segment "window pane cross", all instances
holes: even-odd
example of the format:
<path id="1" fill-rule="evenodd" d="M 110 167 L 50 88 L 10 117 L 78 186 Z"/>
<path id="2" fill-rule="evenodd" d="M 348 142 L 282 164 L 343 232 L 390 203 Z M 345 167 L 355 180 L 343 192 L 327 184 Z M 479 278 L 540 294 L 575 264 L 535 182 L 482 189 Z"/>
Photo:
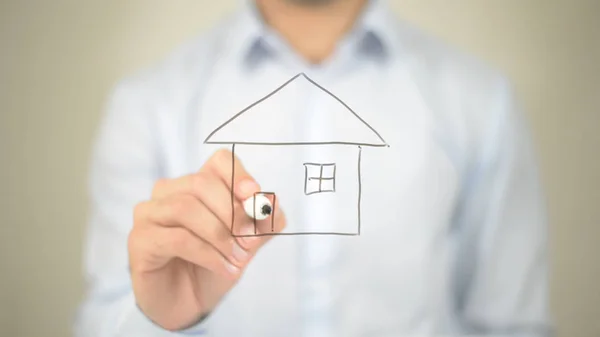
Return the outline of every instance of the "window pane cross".
<path id="1" fill-rule="evenodd" d="M 305 169 L 305 194 L 308 195 L 316 193 L 329 192 L 335 192 L 336 186 L 335 180 L 336 174 L 336 163 L 304 163 Z"/>

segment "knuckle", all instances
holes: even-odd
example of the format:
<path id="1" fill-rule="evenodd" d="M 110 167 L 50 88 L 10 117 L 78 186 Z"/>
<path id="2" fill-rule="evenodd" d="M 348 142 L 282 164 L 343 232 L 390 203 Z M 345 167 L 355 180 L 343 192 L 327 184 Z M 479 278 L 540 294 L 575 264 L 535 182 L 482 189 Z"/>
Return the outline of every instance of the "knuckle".
<path id="1" fill-rule="evenodd" d="M 137 240 L 138 240 L 134 232 L 134 230 L 132 230 L 131 232 L 130 230 L 127 240 L 127 244 L 128 248 L 130 251 L 134 249 L 137 245 Z"/>
<path id="2" fill-rule="evenodd" d="M 225 149 L 221 149 L 219 150 L 218 150 L 213 154 L 212 161 L 217 167 L 221 167 L 227 163 L 230 159 L 231 155 L 231 152 Z"/>
<path id="3" fill-rule="evenodd" d="M 145 238 L 142 236 L 140 231 L 135 229 L 133 229 L 129 234 L 127 243 L 128 245 L 128 249 L 131 255 L 134 255 L 134 253 L 144 251 L 146 248 L 145 242 Z"/>
<path id="4" fill-rule="evenodd" d="M 152 196 L 155 196 L 160 195 L 162 190 L 164 190 L 165 186 L 167 185 L 169 180 L 165 178 L 159 178 L 155 183 L 152 190 Z"/>
<path id="5" fill-rule="evenodd" d="M 134 227 L 143 223 L 145 219 L 147 214 L 148 203 L 149 202 L 145 201 L 135 205 L 133 211 Z"/>

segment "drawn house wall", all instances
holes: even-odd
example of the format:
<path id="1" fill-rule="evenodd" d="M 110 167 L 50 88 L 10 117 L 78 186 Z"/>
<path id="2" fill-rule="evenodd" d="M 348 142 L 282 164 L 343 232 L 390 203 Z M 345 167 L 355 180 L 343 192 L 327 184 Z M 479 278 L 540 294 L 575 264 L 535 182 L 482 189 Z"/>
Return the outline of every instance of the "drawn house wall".
<path id="1" fill-rule="evenodd" d="M 359 235 L 361 224 L 361 175 L 360 168 L 363 150 L 369 147 L 383 147 L 387 145 L 378 133 L 364 121 L 341 100 L 301 72 L 272 92 L 224 122 L 206 138 L 205 143 L 227 145 L 242 162 L 245 168 L 260 183 L 262 191 L 275 194 L 286 215 L 287 226 L 283 233 L 256 233 L 264 235 L 320 234 Z M 301 100 L 307 95 L 319 102 L 318 123 L 306 114 L 308 110 Z M 241 212 L 234 212 L 234 219 L 247 216 Z M 231 225 L 232 234 L 237 234 L 239 229 L 234 228 L 235 220 Z M 303 123 L 310 123 L 310 127 L 303 127 Z M 286 204 L 295 206 L 286 208 Z M 238 182 L 232 181 L 233 187 Z"/>

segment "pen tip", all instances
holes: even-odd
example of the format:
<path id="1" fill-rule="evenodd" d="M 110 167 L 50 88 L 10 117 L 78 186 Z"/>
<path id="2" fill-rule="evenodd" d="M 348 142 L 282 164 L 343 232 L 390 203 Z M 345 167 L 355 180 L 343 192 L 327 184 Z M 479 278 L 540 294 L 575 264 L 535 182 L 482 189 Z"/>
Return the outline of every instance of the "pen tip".
<path id="1" fill-rule="evenodd" d="M 265 215 L 270 215 L 272 211 L 272 207 L 269 205 L 263 205 L 261 209 L 262 214 Z"/>

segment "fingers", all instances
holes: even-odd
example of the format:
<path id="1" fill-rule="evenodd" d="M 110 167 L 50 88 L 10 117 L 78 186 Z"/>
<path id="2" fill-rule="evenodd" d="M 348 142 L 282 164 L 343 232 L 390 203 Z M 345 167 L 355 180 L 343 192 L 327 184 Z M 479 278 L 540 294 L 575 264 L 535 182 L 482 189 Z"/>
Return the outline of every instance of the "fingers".
<path id="1" fill-rule="evenodd" d="M 231 227 L 232 218 L 231 201 L 231 191 L 218 177 L 209 172 L 202 171 L 197 173 L 191 174 L 178 178 L 170 180 L 162 180 L 156 183 L 152 196 L 152 200 L 159 200 L 170 196 L 174 194 L 188 194 L 195 197 L 206 206 L 229 228 Z M 242 205 L 235 197 L 233 201 L 236 213 Z"/>
<path id="2" fill-rule="evenodd" d="M 285 218 L 274 195 L 267 195 L 273 205 L 273 214 L 265 220 L 257 221 L 246 215 L 242 205 L 245 200 L 260 191 L 260 187 L 245 169 L 239 160 L 230 151 L 221 150 L 214 153 L 198 172 L 174 179 L 165 179 L 157 182 L 152 193 L 152 201 L 161 201 L 160 206 L 154 211 L 152 221 L 160 223 L 164 226 L 181 226 L 185 227 L 214 246 L 227 258 L 234 262 L 244 262 L 243 250 L 254 252 L 265 242 L 269 239 L 268 234 L 282 231 L 285 226 Z M 194 202 L 189 196 L 195 198 L 200 205 L 196 210 L 192 210 Z M 187 195 L 188 197 L 172 197 L 175 195 Z M 231 190 L 232 180 L 234 188 L 233 195 Z M 243 249 L 235 245 L 236 241 Z M 221 227 L 213 226 L 218 223 Z"/>
<path id="3" fill-rule="evenodd" d="M 221 255 L 232 263 L 240 267 L 244 266 L 249 259 L 251 254 L 240 246 L 227 227 L 223 225 L 222 221 L 203 204 L 199 202 L 194 196 L 187 194 L 174 194 L 159 200 L 153 200 L 139 205 L 136 209 L 136 223 L 141 223 L 142 226 L 150 224 L 166 227 L 182 227 L 187 229 L 195 235 L 214 247 Z"/>
<path id="4" fill-rule="evenodd" d="M 135 272 L 142 272 L 156 269 L 161 267 L 174 258 L 178 258 L 209 270 L 216 274 L 221 275 L 229 279 L 236 279 L 240 274 L 241 269 L 230 262 L 221 255 L 214 247 L 198 237 L 185 228 L 179 227 L 169 227 L 152 226 L 144 228 L 136 228 L 131 232 L 128 243 L 130 252 L 134 252 L 130 256 L 130 264 L 132 268 L 136 268 Z"/>
<path id="5" fill-rule="evenodd" d="M 214 153 L 203 167 L 201 171 L 205 170 L 213 173 L 231 190 L 233 184 L 234 195 L 238 200 L 243 201 L 250 197 L 256 192 L 260 192 L 260 186 L 246 170 L 239 159 L 230 151 L 222 149 Z"/>
<path id="6" fill-rule="evenodd" d="M 253 227 L 251 219 L 246 216 L 241 202 L 237 198 L 232 198 L 232 194 L 230 190 L 220 179 L 210 172 L 204 170 L 199 172 L 181 177 L 176 179 L 159 181 L 155 186 L 153 193 L 153 200 L 161 200 L 177 194 L 186 194 L 194 196 L 198 201 L 206 206 L 221 222 L 224 227 L 231 233 L 239 234 L 241 229 L 247 226 Z M 234 209 L 232 211 L 232 201 Z"/>

